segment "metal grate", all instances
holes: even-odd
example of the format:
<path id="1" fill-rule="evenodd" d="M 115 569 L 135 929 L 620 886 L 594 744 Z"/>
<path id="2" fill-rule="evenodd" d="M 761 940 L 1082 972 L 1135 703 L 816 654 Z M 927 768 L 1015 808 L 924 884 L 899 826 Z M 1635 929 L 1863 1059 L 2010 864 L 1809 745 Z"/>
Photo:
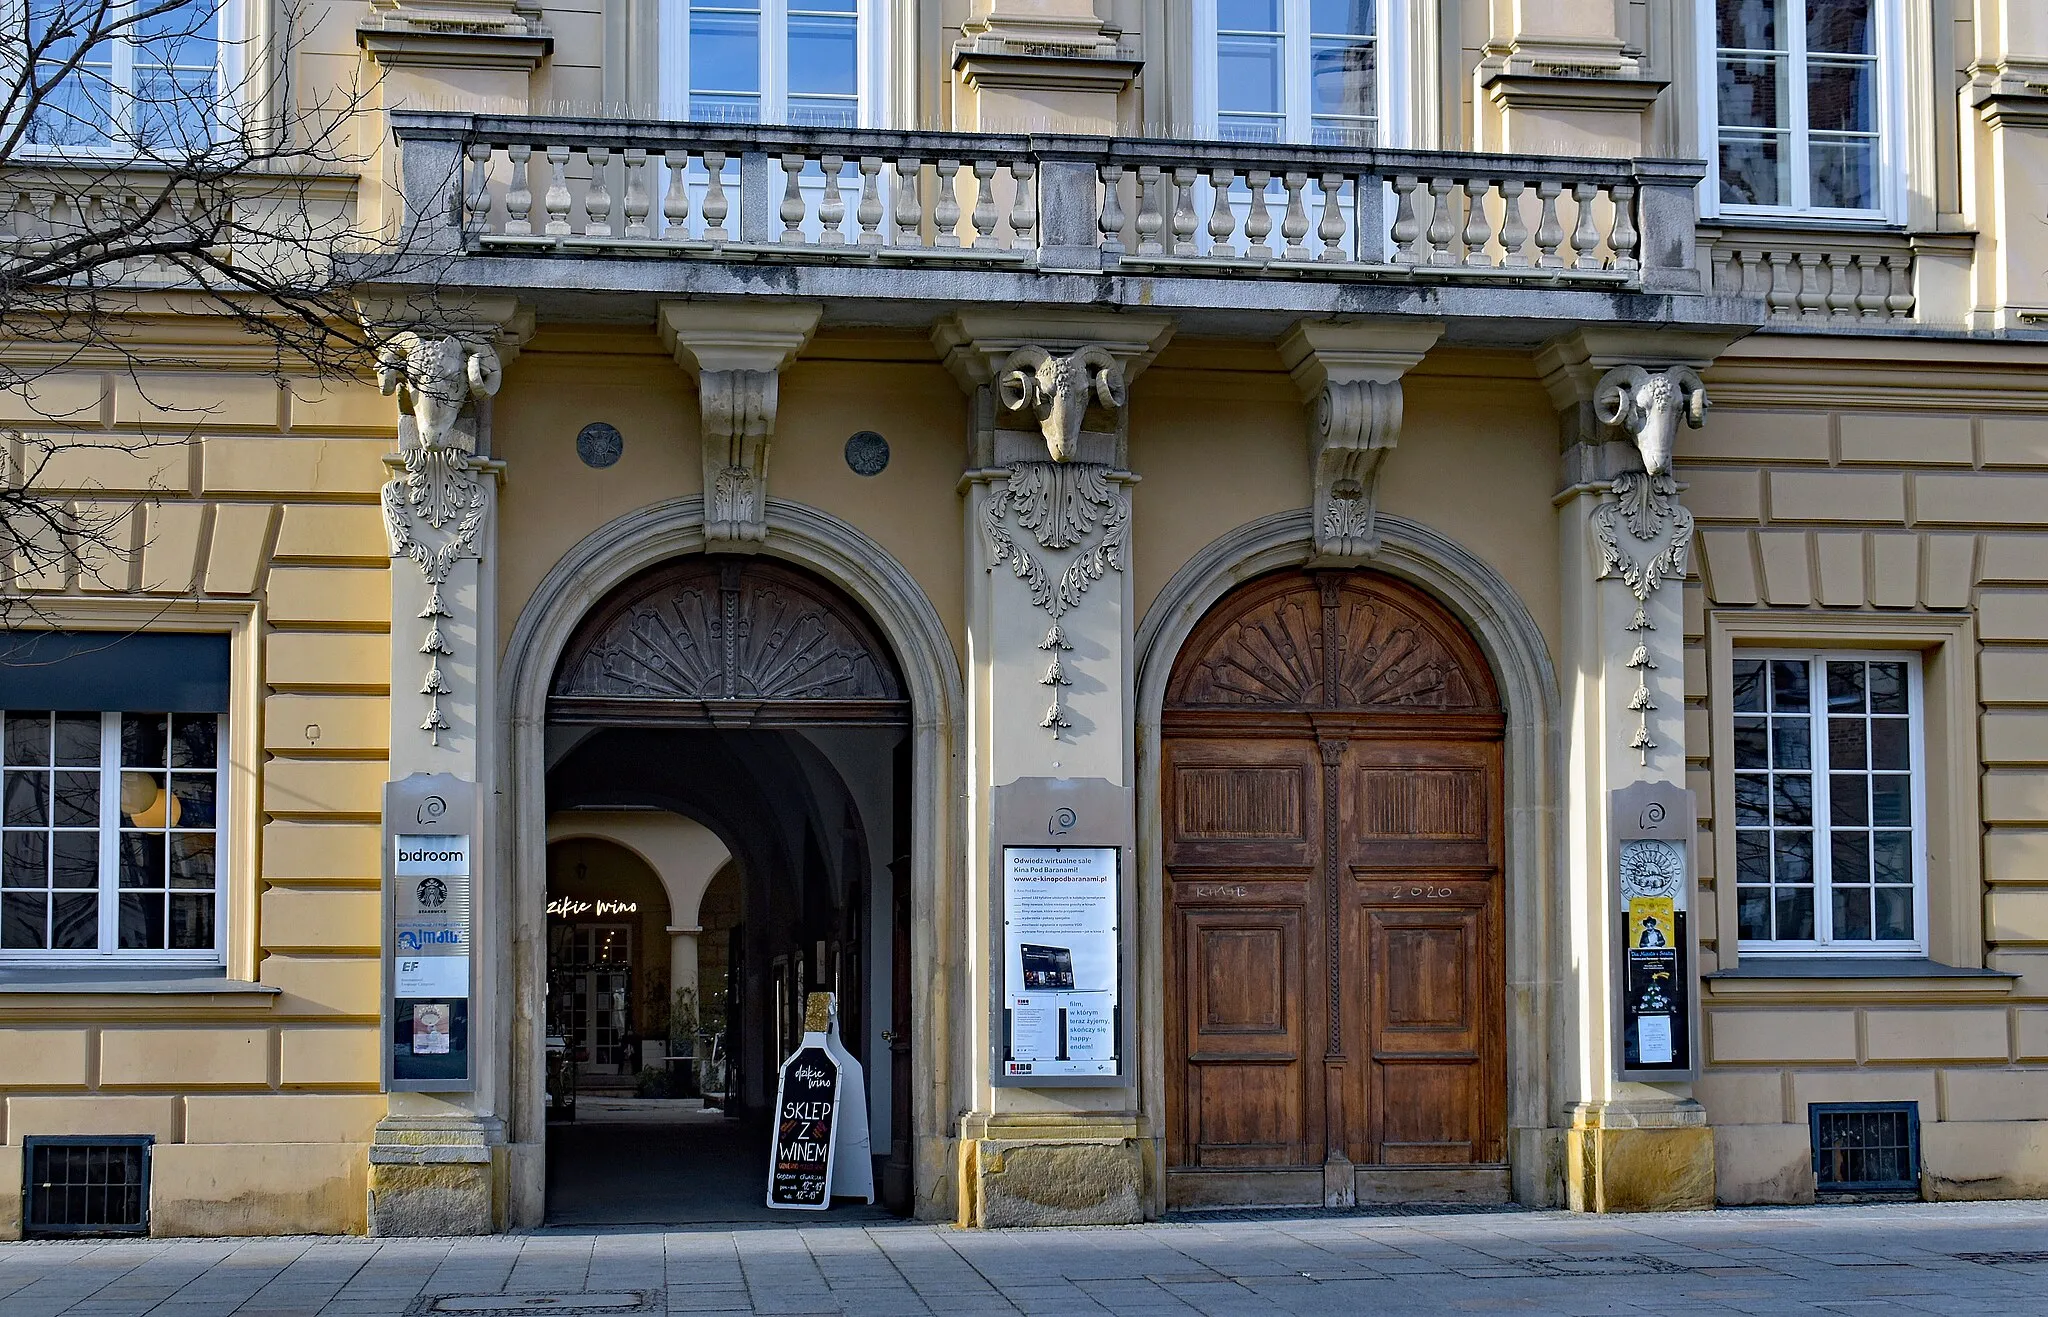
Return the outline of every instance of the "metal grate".
<path id="1" fill-rule="evenodd" d="M 25 1139 L 24 1233 L 31 1237 L 147 1233 L 148 1174 L 152 1136 L 33 1136 Z"/>
<path id="2" fill-rule="evenodd" d="M 1917 1102 L 1814 1104 L 1810 1105 L 1812 1156 L 1818 1193 L 1916 1191 L 1919 1186 L 1919 1124 Z"/>

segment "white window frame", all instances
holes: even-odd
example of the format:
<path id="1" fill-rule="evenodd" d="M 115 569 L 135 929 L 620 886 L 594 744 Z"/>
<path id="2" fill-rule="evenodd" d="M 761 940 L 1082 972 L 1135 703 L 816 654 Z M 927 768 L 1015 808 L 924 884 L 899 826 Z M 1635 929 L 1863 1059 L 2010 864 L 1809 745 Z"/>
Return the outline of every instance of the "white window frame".
<path id="1" fill-rule="evenodd" d="M 218 133 L 225 136 L 240 130 L 246 110 L 237 97 L 243 87 L 249 36 L 249 0 L 214 0 L 217 26 L 215 42 L 215 87 Z M 135 153 L 119 140 L 105 143 L 59 144 L 43 143 L 28 137 L 20 144 L 22 156 L 43 159 L 119 160 L 134 158 Z M 112 62 L 117 121 L 121 122 L 117 135 L 133 132 L 134 39 L 125 37 L 113 41 Z M 19 23 L 25 0 L 0 0 L 0 8 L 10 25 Z M 133 4 L 122 4 L 117 8 L 129 10 Z"/>
<path id="2" fill-rule="evenodd" d="M 1927 796 L 1929 767 L 1926 731 L 1926 696 L 1921 653 L 1913 650 L 1759 647 L 1737 646 L 1731 660 L 1794 660 L 1809 663 L 1809 731 L 1812 810 L 1815 939 L 1804 941 L 1754 940 L 1741 937 L 1739 922 L 1729 929 L 1739 958 L 1830 955 L 1882 958 L 1926 957 L 1930 945 L 1929 848 Z M 1837 941 L 1832 938 L 1833 893 L 1827 718 L 1824 665 L 1829 661 L 1900 662 L 1907 666 L 1909 781 L 1912 844 L 1914 940 L 1908 941 Z M 1736 716 L 1758 716 L 1751 712 L 1737 713 L 1730 698 L 1729 707 L 1718 715 L 1730 737 L 1730 781 L 1740 771 L 1733 762 L 1732 733 Z M 1739 920 L 1740 875 L 1732 865 L 1724 880 L 1735 895 L 1734 909 Z M 1739 831 L 1732 794 L 1726 826 L 1732 836 Z"/>
<path id="3" fill-rule="evenodd" d="M 1825 0 L 1795 0 L 1801 7 L 1788 57 L 1788 81 L 1794 92 L 1786 140 L 1794 154 L 1790 172 L 1794 201 L 1774 207 L 1724 203 L 1720 198 L 1718 76 L 1718 0 L 1695 0 L 1697 108 L 1701 127 L 1699 149 L 1707 170 L 1700 192 L 1701 214 L 1708 218 L 1738 218 L 1868 224 L 1905 224 L 1908 197 L 1906 173 L 1909 128 L 1904 102 L 1902 73 L 1908 52 L 1903 15 L 1906 0 L 1875 0 L 1876 78 L 1878 140 L 1877 179 L 1879 205 L 1874 209 L 1828 208 L 1802 204 L 1810 195 L 1807 66 L 1804 5 L 1829 3 Z"/>
<path id="4" fill-rule="evenodd" d="M 213 947 L 205 949 L 120 948 L 120 837 L 121 725 L 124 715 L 155 712 L 148 710 L 102 711 L 99 774 L 99 862 L 97 896 L 98 946 L 95 950 L 0 948 L 0 966 L 29 965 L 51 968 L 122 966 L 174 966 L 215 968 L 227 965 L 232 838 L 229 712 L 210 714 L 216 721 L 214 836 Z M 22 708 L 11 712 L 47 713 L 52 711 Z"/>
<path id="5" fill-rule="evenodd" d="M 1399 149 L 1409 144 L 1409 79 L 1413 63 L 1408 41 L 1407 0 L 1378 0 L 1375 10 L 1377 147 Z M 1280 0 L 1283 26 L 1284 104 L 1282 143 L 1304 145 L 1312 142 L 1310 0 Z M 1212 139 L 1219 137 L 1218 49 L 1216 0 L 1194 0 L 1194 107 L 1200 130 Z"/>
<path id="6" fill-rule="evenodd" d="M 662 117 L 684 122 L 690 118 L 689 53 L 691 0 L 659 0 L 657 102 Z M 856 0 L 857 60 L 855 127 L 874 128 L 887 127 L 884 111 L 884 59 L 887 49 L 885 26 L 887 6 L 879 0 Z M 761 9 L 760 124 L 777 125 L 788 123 L 787 17 L 790 0 L 759 0 Z"/>

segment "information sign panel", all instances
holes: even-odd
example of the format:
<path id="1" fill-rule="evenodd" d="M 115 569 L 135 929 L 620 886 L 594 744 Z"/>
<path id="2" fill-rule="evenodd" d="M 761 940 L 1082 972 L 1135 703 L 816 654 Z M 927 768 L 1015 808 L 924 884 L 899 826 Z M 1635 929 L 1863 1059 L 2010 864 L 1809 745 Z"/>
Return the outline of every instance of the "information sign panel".
<path id="1" fill-rule="evenodd" d="M 1684 1080 L 1696 1075 L 1697 1003 L 1696 956 L 1690 916 L 1693 894 L 1691 854 L 1696 824 L 1692 792 L 1666 784 L 1638 783 L 1613 793 L 1616 971 L 1615 1047 L 1617 1076 L 1633 1080 Z"/>
<path id="2" fill-rule="evenodd" d="M 1001 1073 L 1008 1078 L 1118 1076 L 1120 1063 L 1120 848 L 1112 846 L 1011 846 L 1003 848 L 1004 1010 L 1005 1041 Z"/>
<path id="3" fill-rule="evenodd" d="M 473 785 L 448 775 L 415 775 L 385 786 L 386 1000 L 384 1079 L 388 1090 L 467 1091 L 474 1087 L 471 1059 L 472 1002 L 474 998 L 475 793 Z"/>
<path id="4" fill-rule="evenodd" d="M 773 1207 L 824 1210 L 830 1206 L 841 1080 L 839 1065 L 822 1045 L 801 1046 L 782 1065 L 776 1099 L 777 1127 L 767 1205 Z"/>

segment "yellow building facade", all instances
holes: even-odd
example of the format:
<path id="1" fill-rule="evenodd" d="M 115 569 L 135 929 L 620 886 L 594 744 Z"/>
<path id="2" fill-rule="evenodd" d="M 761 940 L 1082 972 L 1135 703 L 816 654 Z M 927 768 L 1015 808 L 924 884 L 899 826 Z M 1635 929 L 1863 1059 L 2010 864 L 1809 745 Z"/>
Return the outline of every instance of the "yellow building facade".
<path id="1" fill-rule="evenodd" d="M 730 1111 L 768 1112 L 809 991 L 836 991 L 846 1047 L 863 1062 L 879 1194 L 896 1211 L 979 1226 L 1130 1221 L 1211 1205 L 1505 1200 L 1621 1212 L 1893 1192 L 1944 1200 L 2048 1193 L 2048 514 L 2048 14 L 2030 0 L 1379 0 L 782 0 L 574 5 L 330 3 L 293 44 L 252 17 L 306 87 L 367 81 L 360 176 L 323 183 L 396 262 L 361 253 L 356 302 L 382 348 L 353 381 L 284 378 L 229 325 L 146 302 L 123 322 L 142 369 L 77 355 L 0 421 L 63 439 L 35 492 L 121 515 L 127 551 L 8 576 L 49 646 L 0 669 L 8 801 L 0 1007 L 0 1238 L 39 1232 L 55 1147 L 143 1138 L 152 1234 L 483 1233 L 548 1217 L 551 1050 L 629 1086 L 655 1039 L 723 1054 Z M 460 971 L 410 978 L 427 899 L 405 848 L 458 851 Z M 1103 905 L 1047 914 L 1024 863 L 1058 851 L 1107 867 Z"/>

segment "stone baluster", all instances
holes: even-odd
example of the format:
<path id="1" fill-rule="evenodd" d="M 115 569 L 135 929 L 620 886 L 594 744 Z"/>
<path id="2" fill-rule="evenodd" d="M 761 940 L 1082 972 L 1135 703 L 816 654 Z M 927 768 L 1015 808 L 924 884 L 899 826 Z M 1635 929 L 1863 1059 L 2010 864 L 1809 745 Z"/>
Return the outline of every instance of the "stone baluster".
<path id="1" fill-rule="evenodd" d="M 1910 317 L 1915 309 L 1912 258 L 1911 254 L 1895 254 L 1885 256 L 1884 261 L 1890 277 L 1890 288 L 1886 304 L 1891 317 L 1902 319 Z"/>
<path id="2" fill-rule="evenodd" d="M 1267 192 L 1272 176 L 1269 170 L 1251 170 L 1246 172 L 1246 181 L 1250 194 L 1250 208 L 1245 227 L 1248 244 L 1245 255 L 1252 260 L 1264 263 L 1272 258 L 1273 252 L 1266 240 L 1273 227 L 1267 204 Z"/>
<path id="3" fill-rule="evenodd" d="M 625 223 L 624 236 L 630 239 L 647 239 L 652 235 L 647 221 L 651 208 L 651 196 L 647 181 L 648 159 L 644 148 L 626 148 L 623 153 L 625 180 L 623 207 Z"/>
<path id="4" fill-rule="evenodd" d="M 466 150 L 468 184 L 464 198 L 465 230 L 471 233 L 480 233 L 488 229 L 492 204 L 492 197 L 489 182 L 489 169 L 494 152 L 488 143 L 469 145 Z"/>
<path id="5" fill-rule="evenodd" d="M 1194 188 L 1199 172 L 1191 167 L 1177 167 L 1174 171 L 1175 202 L 1172 220 L 1172 230 L 1174 235 L 1173 254 L 1177 257 L 1193 257 L 1198 253 L 1194 237 L 1198 224 L 1194 201 Z"/>
<path id="6" fill-rule="evenodd" d="M 685 150 L 665 151 L 663 157 L 667 172 L 667 185 L 662 205 L 663 237 L 672 241 L 687 239 L 691 207 L 688 187 L 689 153 Z"/>
<path id="7" fill-rule="evenodd" d="M 1792 254 L 1783 252 L 1770 252 L 1765 254 L 1770 263 L 1771 271 L 1770 281 L 1766 297 L 1767 309 L 1774 317 L 1796 317 L 1798 304 L 1798 277 L 1791 264 Z"/>
<path id="8" fill-rule="evenodd" d="M 1598 192 L 1597 185 L 1587 182 L 1573 184 L 1572 193 L 1576 209 L 1575 220 L 1570 239 L 1570 245 L 1573 256 L 1570 268 L 1584 270 L 1600 268 L 1599 246 L 1600 242 L 1594 215 L 1594 202 Z"/>
<path id="9" fill-rule="evenodd" d="M 937 163 L 938 192 L 934 209 L 935 245 L 940 248 L 956 249 L 962 246 L 957 230 L 962 213 L 956 187 L 963 167 L 959 160 L 941 159 Z"/>
<path id="10" fill-rule="evenodd" d="M 882 157 L 863 156 L 858 160 L 861 179 L 861 193 L 855 212 L 858 229 L 857 245 L 870 248 L 882 246 L 884 240 L 880 228 L 884 210 L 879 190 L 879 178 L 883 163 Z"/>
<path id="11" fill-rule="evenodd" d="M 1421 258 L 1416 246 L 1422 235 L 1422 227 L 1418 218 L 1415 199 L 1420 183 L 1416 176 L 1396 176 L 1393 186 L 1396 198 L 1396 213 L 1391 229 L 1395 263 L 1410 266 L 1420 263 Z"/>
<path id="12" fill-rule="evenodd" d="M 572 230 L 567 218 L 572 198 L 567 183 L 567 167 L 569 148 L 565 145 L 549 145 L 545 149 L 551 172 L 550 182 L 543 199 L 543 206 L 548 218 L 545 231 L 549 237 L 569 236 Z"/>
<path id="13" fill-rule="evenodd" d="M 1889 279 L 1883 268 L 1881 256 L 1865 253 L 1855 257 L 1857 288 L 1856 306 L 1858 315 L 1865 320 L 1879 320 L 1887 315 L 1886 301 L 1889 290 Z"/>
<path id="14" fill-rule="evenodd" d="M 784 179 L 784 190 L 778 213 L 783 227 L 779 241 L 785 245 L 800 245 L 805 241 L 801 229 L 807 209 L 801 190 L 801 176 L 806 164 L 804 155 L 786 152 L 780 157 Z"/>
<path id="15" fill-rule="evenodd" d="M 612 235 L 611 214 L 612 200 L 608 185 L 610 154 L 609 147 L 587 147 L 584 152 L 589 171 L 583 205 L 584 219 L 583 234 L 590 237 L 608 237 Z"/>
<path id="16" fill-rule="evenodd" d="M 1011 163 L 1009 169 L 1013 185 L 1013 198 L 1009 216 L 1013 250 L 1036 251 L 1037 205 L 1034 189 L 1036 174 L 1036 164 L 1028 159 Z"/>
<path id="17" fill-rule="evenodd" d="M 1124 166 L 1111 163 L 1100 166 L 1099 172 L 1103 188 L 1103 199 L 1098 227 L 1102 237 L 1102 251 L 1110 264 L 1121 258 L 1125 250 L 1122 239 L 1125 216 L 1120 195 L 1120 185 Z"/>
<path id="18" fill-rule="evenodd" d="M 1493 232 L 1486 213 L 1486 199 L 1491 190 L 1490 180 L 1483 178 L 1470 178 L 1464 183 L 1466 220 L 1461 237 L 1465 250 L 1463 262 L 1468 267 L 1490 267 L 1493 262 L 1486 248 Z"/>
<path id="19" fill-rule="evenodd" d="M 1856 313 L 1857 289 L 1855 285 L 1854 257 L 1845 253 L 1830 253 L 1825 258 L 1828 266 L 1827 289 L 1828 314 L 1833 317 L 1854 317 Z"/>
<path id="20" fill-rule="evenodd" d="M 730 211 L 730 204 L 725 191 L 723 177 L 727 154 L 722 151 L 706 150 L 702 156 L 708 177 L 702 212 L 706 227 L 704 234 L 706 240 L 715 243 L 723 243 L 729 240 L 729 232 L 725 223 Z"/>
<path id="21" fill-rule="evenodd" d="M 1818 253 L 1807 252 L 1798 254 L 1799 280 L 1798 308 L 1801 319 L 1817 319 L 1827 315 L 1826 292 L 1821 283 L 1822 258 Z"/>
<path id="22" fill-rule="evenodd" d="M 1235 235 L 1237 227 L 1237 217 L 1231 198 L 1235 177 L 1234 169 L 1227 167 L 1217 167 L 1210 170 L 1212 205 L 1206 228 L 1211 241 L 1211 258 L 1227 258 L 1235 254 Z"/>
<path id="23" fill-rule="evenodd" d="M 976 200 L 970 218 L 975 234 L 971 246 L 978 250 L 993 250 L 999 246 L 995 233 L 999 215 L 994 199 L 993 179 L 998 167 L 996 160 L 984 159 L 973 162 L 972 171 L 976 181 Z"/>
<path id="24" fill-rule="evenodd" d="M 1537 267 L 1548 269 L 1563 268 L 1565 263 L 1558 251 L 1564 240 L 1564 232 L 1559 219 L 1558 200 L 1562 186 L 1558 181 L 1546 179 L 1538 182 L 1540 210 L 1535 239 L 1538 251 Z"/>
<path id="25" fill-rule="evenodd" d="M 900 248 L 919 248 L 922 244 L 921 224 L 923 217 L 920 190 L 922 160 L 915 157 L 898 157 L 895 163 L 897 182 L 897 196 L 893 221 L 896 230 L 894 245 Z"/>
<path id="26" fill-rule="evenodd" d="M 1138 239 L 1135 251 L 1138 256 L 1157 256 L 1163 254 L 1163 247 L 1159 237 L 1166 223 L 1160 196 L 1161 172 L 1157 165 L 1141 165 L 1138 171 L 1138 208 L 1134 227 Z"/>
<path id="27" fill-rule="evenodd" d="M 1641 238 L 1635 220 L 1635 201 L 1636 189 L 1634 183 L 1616 183 L 1609 188 L 1614 212 L 1610 235 L 1610 245 L 1613 255 L 1612 269 L 1632 272 L 1641 268 L 1636 252 Z"/>
<path id="28" fill-rule="evenodd" d="M 1323 212 L 1316 230 L 1323 247 L 1318 259 L 1324 262 L 1343 262 L 1347 255 L 1345 248 L 1346 224 L 1342 208 L 1342 194 L 1345 183 L 1344 174 L 1328 170 L 1320 175 L 1319 183 L 1323 198 Z"/>
<path id="29" fill-rule="evenodd" d="M 1521 179 L 1507 179 L 1500 186 L 1500 193 L 1503 204 L 1502 222 L 1499 234 L 1502 251 L 1502 267 L 1525 268 L 1530 264 L 1525 249 L 1530 234 L 1522 214 L 1522 198 L 1527 184 Z"/>
<path id="30" fill-rule="evenodd" d="M 1284 258 L 1291 261 L 1305 261 L 1311 259 L 1311 251 L 1302 243 L 1310 228 L 1303 196 L 1307 181 L 1307 173 L 1300 171 L 1287 171 L 1283 176 L 1286 200 L 1281 229 L 1282 236 L 1285 241 Z"/>
<path id="31" fill-rule="evenodd" d="M 1449 265 L 1455 262 L 1451 248 L 1457 232 L 1450 196 L 1455 182 L 1446 176 L 1429 179 L 1429 188 L 1431 199 L 1431 214 L 1427 232 L 1428 252 L 1427 263 L 1431 265 Z"/>
<path id="32" fill-rule="evenodd" d="M 507 219 L 504 230 L 507 235 L 531 235 L 532 229 L 530 216 L 533 202 L 530 177 L 530 162 L 532 147 L 527 144 L 512 144 L 506 149 L 510 170 L 505 199 Z"/>
<path id="33" fill-rule="evenodd" d="M 821 154 L 820 161 L 824 184 L 819 210 L 820 232 L 819 245 L 845 245 L 846 239 L 843 227 L 847 209 L 840 185 L 845 159 L 844 154 Z"/>

